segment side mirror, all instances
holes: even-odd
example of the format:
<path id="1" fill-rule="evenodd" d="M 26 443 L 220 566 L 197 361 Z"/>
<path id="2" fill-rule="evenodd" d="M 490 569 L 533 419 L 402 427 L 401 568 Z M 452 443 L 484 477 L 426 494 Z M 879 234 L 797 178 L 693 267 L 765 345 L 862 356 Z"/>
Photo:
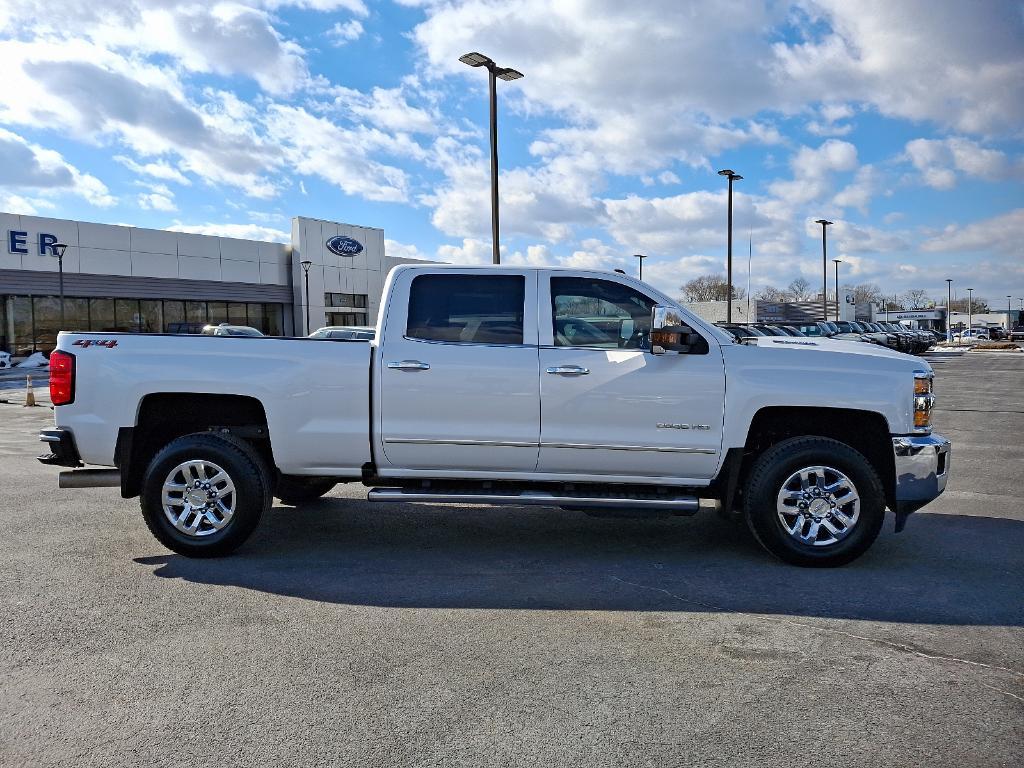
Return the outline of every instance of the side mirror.
<path id="1" fill-rule="evenodd" d="M 700 352 L 705 344 L 703 337 L 696 333 L 693 328 L 686 324 L 683 317 L 679 311 L 671 307 L 657 305 L 652 308 L 651 349 L 652 354 L 659 355 L 671 351 L 683 354 L 696 352 Z"/>

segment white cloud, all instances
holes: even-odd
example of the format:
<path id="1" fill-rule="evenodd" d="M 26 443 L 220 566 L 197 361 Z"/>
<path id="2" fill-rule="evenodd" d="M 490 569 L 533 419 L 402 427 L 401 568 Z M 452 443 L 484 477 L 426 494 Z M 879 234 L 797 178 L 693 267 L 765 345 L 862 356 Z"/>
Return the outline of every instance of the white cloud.
<path id="1" fill-rule="evenodd" d="M 137 174 L 175 182 L 184 186 L 191 186 L 191 181 L 166 161 L 162 160 L 145 163 L 139 163 L 129 157 L 122 155 L 115 155 L 113 159 Z"/>
<path id="2" fill-rule="evenodd" d="M 84 173 L 66 161 L 60 153 L 37 145 L 10 131 L 0 128 L 0 168 L 4 169 L 0 180 L 0 185 L 9 189 L 33 189 L 48 195 L 66 192 L 76 194 L 95 206 L 108 207 L 117 202 L 103 182 L 90 174 Z M 21 208 L 39 206 L 38 200 L 33 204 L 25 197 L 8 192 L 13 197 L 19 200 Z"/>
<path id="3" fill-rule="evenodd" d="M 153 210 L 167 212 L 177 211 L 177 207 L 174 202 L 173 198 L 163 194 L 154 192 L 138 195 L 137 200 L 139 207 L 145 210 Z"/>
<path id="4" fill-rule="evenodd" d="M 1007 213 L 963 226 L 950 225 L 941 232 L 922 243 L 922 250 L 929 252 L 942 252 L 949 251 L 972 252 L 988 251 L 1022 262 L 1019 256 L 1022 242 L 1024 242 L 1024 208 L 1019 208 Z"/>
<path id="5" fill-rule="evenodd" d="M 338 22 L 326 33 L 334 46 L 338 47 L 343 46 L 350 42 L 357 40 L 361 37 L 364 31 L 362 23 L 356 19 L 352 19 L 344 23 Z"/>
<path id="6" fill-rule="evenodd" d="M 922 181 L 928 186 L 945 191 L 956 186 L 958 172 L 965 175 L 996 180 L 1024 176 L 1024 159 L 1011 160 L 1001 151 L 983 147 L 975 141 L 961 137 L 935 140 L 919 138 L 906 143 L 905 148 L 906 156 L 920 173 Z"/>
<path id="7" fill-rule="evenodd" d="M 832 174 L 839 172 L 851 171 L 857 167 L 857 149 L 852 143 L 830 138 L 817 148 L 801 147 L 790 161 L 794 179 L 771 183 L 769 189 L 774 195 L 791 203 L 800 204 L 819 199 L 828 193 L 832 186 Z"/>
<path id="8" fill-rule="evenodd" d="M 874 165 L 866 164 L 858 169 L 852 182 L 835 195 L 833 202 L 837 205 L 843 207 L 853 207 L 866 214 L 871 200 L 878 192 L 882 183 L 882 175 Z"/>
<path id="9" fill-rule="evenodd" d="M 406 244 L 390 239 L 385 238 L 385 253 L 387 257 L 423 260 L 431 260 L 430 256 L 422 252 L 416 245 Z"/>

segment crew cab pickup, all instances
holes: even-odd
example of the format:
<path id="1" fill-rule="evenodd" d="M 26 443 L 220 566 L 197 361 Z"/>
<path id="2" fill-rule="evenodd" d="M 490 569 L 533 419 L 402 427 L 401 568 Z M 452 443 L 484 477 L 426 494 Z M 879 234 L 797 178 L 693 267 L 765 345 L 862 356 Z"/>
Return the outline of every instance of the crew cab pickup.
<path id="1" fill-rule="evenodd" d="M 537 505 L 604 514 L 695 514 L 701 507 L 744 520 L 763 547 L 790 563 L 824 567 L 849 562 L 871 546 L 889 508 L 900 531 L 908 515 L 943 492 L 950 467 L 950 443 L 931 431 L 933 371 L 925 361 L 881 347 L 819 338 L 771 337 L 737 340 L 649 286 L 622 274 L 571 269 L 402 265 L 389 274 L 373 341 L 63 332 L 50 361 L 55 426 L 40 435 L 51 449 L 42 462 L 75 468 L 61 473 L 61 487 L 119 485 L 123 497 L 140 497 L 143 518 L 160 543 L 185 556 L 223 556 L 245 542 L 275 497 L 290 505 L 316 499 L 338 483 L 363 482 L 371 501 Z"/>

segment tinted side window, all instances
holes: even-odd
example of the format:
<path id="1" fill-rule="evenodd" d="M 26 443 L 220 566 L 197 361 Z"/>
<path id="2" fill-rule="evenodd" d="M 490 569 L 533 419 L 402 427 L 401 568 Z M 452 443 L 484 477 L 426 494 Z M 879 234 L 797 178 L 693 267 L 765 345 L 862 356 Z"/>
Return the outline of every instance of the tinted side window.
<path id="1" fill-rule="evenodd" d="M 464 275 L 421 275 L 414 278 L 411 285 L 406 335 L 411 338 L 452 342 L 496 344 L 523 344 L 524 324 L 525 277 L 514 275 Z"/>
<path id="2" fill-rule="evenodd" d="M 551 283 L 554 346 L 578 346 L 614 349 L 649 349 L 652 308 L 656 302 L 628 286 L 603 279 L 571 277 L 552 277 Z"/>

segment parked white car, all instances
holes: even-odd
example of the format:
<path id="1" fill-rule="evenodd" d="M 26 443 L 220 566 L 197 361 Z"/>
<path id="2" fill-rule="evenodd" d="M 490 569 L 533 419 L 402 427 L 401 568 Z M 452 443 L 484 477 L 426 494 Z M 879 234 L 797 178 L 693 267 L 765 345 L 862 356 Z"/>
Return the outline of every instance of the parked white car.
<path id="1" fill-rule="evenodd" d="M 226 323 L 222 323 L 218 325 L 207 325 L 202 328 L 201 335 L 214 336 L 255 337 L 263 336 L 262 332 L 257 329 L 247 326 L 237 325 L 233 325 Z"/>
<path id="2" fill-rule="evenodd" d="M 990 334 L 988 329 L 980 328 L 971 328 L 956 332 L 953 335 L 953 339 L 958 341 L 979 340 L 990 340 Z"/>
<path id="3" fill-rule="evenodd" d="M 320 328 L 309 335 L 309 338 L 343 340 L 371 341 L 375 335 L 375 328 L 368 326 L 328 326 Z"/>
<path id="4" fill-rule="evenodd" d="M 817 566 L 843 565 L 863 553 L 879 535 L 886 507 L 895 512 L 897 527 L 946 488 L 951 444 L 931 431 L 932 371 L 926 361 L 882 347 L 816 338 L 765 336 L 739 340 L 681 308 L 673 299 L 624 274 L 568 269 L 400 265 L 387 278 L 378 337 L 373 342 L 325 344 L 319 340 L 266 337 L 242 345 L 217 337 L 62 332 L 51 360 L 50 382 L 56 425 L 40 436 L 52 449 L 42 462 L 76 468 L 83 463 L 116 468 L 62 471 L 61 486 L 120 485 L 123 497 L 140 496 L 143 518 L 157 539 L 175 552 L 198 557 L 225 555 L 246 541 L 275 496 L 292 505 L 321 496 L 339 482 L 363 482 L 372 501 L 556 506 L 606 514 L 610 508 L 692 515 L 703 505 L 744 520 L 765 549 L 793 564 Z"/>

